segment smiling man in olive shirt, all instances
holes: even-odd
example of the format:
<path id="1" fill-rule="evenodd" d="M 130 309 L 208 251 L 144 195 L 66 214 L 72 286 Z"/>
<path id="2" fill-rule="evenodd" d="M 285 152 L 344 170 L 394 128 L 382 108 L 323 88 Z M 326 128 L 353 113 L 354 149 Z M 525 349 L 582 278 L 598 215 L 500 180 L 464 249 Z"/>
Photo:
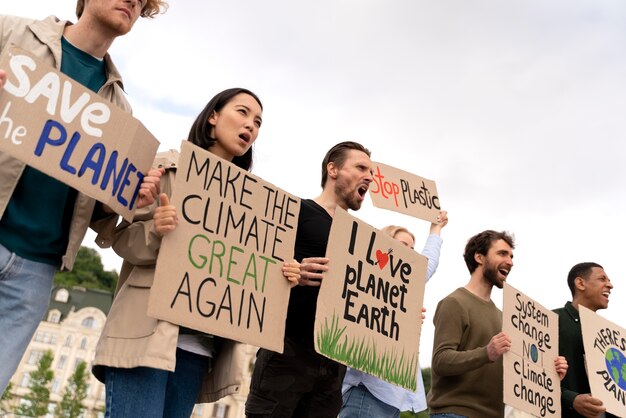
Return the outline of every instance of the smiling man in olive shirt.
<path id="1" fill-rule="evenodd" d="M 439 302 L 434 317 L 435 330 L 431 374 L 432 386 L 428 398 L 431 417 L 444 418 L 500 418 L 504 416 L 502 368 L 502 354 L 510 350 L 512 340 L 502 331 L 502 313 L 490 299 L 493 285 L 501 289 L 513 265 L 514 239 L 508 233 L 486 230 L 469 239 L 465 249 L 464 258 L 471 276 L 466 286 L 459 288 Z"/>

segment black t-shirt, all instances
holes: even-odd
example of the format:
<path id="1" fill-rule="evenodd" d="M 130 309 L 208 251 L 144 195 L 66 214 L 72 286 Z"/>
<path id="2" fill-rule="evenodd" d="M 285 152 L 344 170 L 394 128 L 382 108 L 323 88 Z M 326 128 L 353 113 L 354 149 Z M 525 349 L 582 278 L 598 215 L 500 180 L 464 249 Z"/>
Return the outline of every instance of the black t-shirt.
<path id="1" fill-rule="evenodd" d="M 326 249 L 332 221 L 332 217 L 322 207 L 312 200 L 308 199 L 302 199 L 295 244 L 295 259 L 300 262 L 306 257 L 325 257 Z M 315 347 L 313 342 L 314 324 L 317 299 L 319 292 L 319 287 L 303 286 L 294 286 L 291 291 L 286 324 L 286 336 L 311 348 Z"/>

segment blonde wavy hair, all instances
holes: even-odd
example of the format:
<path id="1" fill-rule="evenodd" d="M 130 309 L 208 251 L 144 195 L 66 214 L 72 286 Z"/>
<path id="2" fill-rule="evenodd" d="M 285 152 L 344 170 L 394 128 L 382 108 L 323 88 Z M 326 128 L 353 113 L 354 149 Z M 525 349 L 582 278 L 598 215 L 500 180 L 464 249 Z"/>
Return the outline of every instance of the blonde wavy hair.
<path id="1" fill-rule="evenodd" d="M 390 225 L 381 229 L 382 232 L 392 237 L 393 238 L 395 238 L 398 233 L 403 232 L 404 232 L 411 236 L 411 237 L 415 242 L 415 237 L 407 228 L 399 226 L 391 225 Z"/>
<path id="2" fill-rule="evenodd" d="M 152 18 L 160 13 L 164 13 L 167 9 L 169 5 L 166 1 L 162 0 L 146 0 L 146 4 L 142 9 L 140 16 L 143 17 Z M 76 14 L 79 19 L 84 11 L 85 0 L 77 0 L 76 10 Z"/>

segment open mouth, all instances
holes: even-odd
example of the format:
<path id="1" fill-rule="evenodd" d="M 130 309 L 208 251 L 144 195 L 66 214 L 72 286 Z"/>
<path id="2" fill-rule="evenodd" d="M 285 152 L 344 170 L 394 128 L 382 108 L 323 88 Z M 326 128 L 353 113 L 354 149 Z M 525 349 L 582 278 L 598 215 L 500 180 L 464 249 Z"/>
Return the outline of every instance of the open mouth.
<path id="1" fill-rule="evenodd" d="M 357 190 L 358 193 L 361 198 L 364 198 L 367 192 L 369 187 L 366 185 L 361 185 Z"/>
<path id="2" fill-rule="evenodd" d="M 603 292 L 602 295 L 608 299 L 610 295 L 610 292 Z"/>
<path id="3" fill-rule="evenodd" d="M 242 134 L 238 135 L 240 136 L 238 137 L 247 143 L 251 142 L 250 141 L 250 136 L 242 133 Z"/>
<path id="4" fill-rule="evenodd" d="M 501 274 L 506 278 L 510 272 L 510 270 L 507 270 L 503 268 L 502 268 L 498 270 L 500 273 Z"/>

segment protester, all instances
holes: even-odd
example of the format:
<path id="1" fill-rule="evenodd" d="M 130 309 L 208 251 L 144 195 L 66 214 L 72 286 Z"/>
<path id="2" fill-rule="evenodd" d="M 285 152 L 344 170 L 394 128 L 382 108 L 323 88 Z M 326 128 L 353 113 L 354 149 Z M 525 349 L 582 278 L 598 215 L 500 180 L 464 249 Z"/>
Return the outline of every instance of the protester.
<path id="1" fill-rule="evenodd" d="M 124 260 L 116 296 L 96 350 L 94 373 L 106 386 L 106 417 L 189 417 L 196 402 L 211 402 L 238 391 L 242 384 L 245 364 L 243 344 L 202 333 L 149 317 L 147 313 L 147 306 L 155 271 L 155 266 L 162 237 L 175 229 L 178 223 L 177 209 L 169 203 L 176 172 L 178 153 L 173 151 L 158 156 L 155 164 L 166 169 L 161 184 L 160 206 L 153 205 L 137 214 L 133 223 L 124 222 L 116 229 L 113 248 Z M 251 169 L 253 149 L 262 121 L 262 105 L 257 96 L 249 90 L 234 87 L 217 94 L 206 106 L 197 118 L 190 131 L 188 140 L 245 170 Z M 283 273 L 294 281 L 299 278 L 299 263 L 284 263 Z"/>
<path id="2" fill-rule="evenodd" d="M 418 366 L 417 382 L 418 386 L 416 391 L 412 391 L 399 387 L 376 377 L 348 367 L 342 386 L 343 404 L 339 418 L 398 418 L 401 411 L 408 411 L 418 412 L 427 409 L 421 370 Z M 437 221 L 430 226 L 430 233 L 421 254 L 428 258 L 426 281 L 430 279 L 437 269 L 442 241 L 440 237 L 441 229 L 448 224 L 447 211 L 442 211 L 439 215 Z M 414 250 L 415 236 L 405 228 L 396 226 L 388 226 L 380 230 L 391 236 L 410 248 Z"/>
<path id="3" fill-rule="evenodd" d="M 565 377 L 561 382 L 561 398 L 562 414 L 563 418 L 596 417 L 607 412 L 601 400 L 591 395 L 588 377 L 585 365 L 584 350 L 579 311 L 579 306 L 583 306 L 595 312 L 599 310 L 608 308 L 609 298 L 613 286 L 602 266 L 593 262 L 583 262 L 575 265 L 571 268 L 567 278 L 567 282 L 572 294 L 572 302 L 568 301 L 563 308 L 558 308 L 553 311 L 559 315 L 559 354 L 565 357 L 569 365 L 568 371 Z M 606 413 L 606 418 L 615 417 L 611 413 Z"/>
<path id="4" fill-rule="evenodd" d="M 249 394 L 246 404 L 246 416 L 251 417 L 282 417 L 313 418 L 336 417 L 341 407 L 341 386 L 345 372 L 345 367 L 317 353 L 314 348 L 313 333 L 317 298 L 323 272 L 327 270 L 328 260 L 325 255 L 331 224 L 336 208 L 359 210 L 373 178 L 369 150 L 355 142 L 342 142 L 331 148 L 322 161 L 322 193 L 314 199 L 302 199 L 295 245 L 295 259 L 301 262 L 301 274 L 299 285 L 292 289 L 289 303 L 283 354 L 264 349 L 258 351 Z"/>
<path id="5" fill-rule="evenodd" d="M 472 237 L 465 247 L 464 258 L 470 274 L 470 279 L 466 286 L 459 288 L 439 302 L 434 317 L 435 329 L 431 370 L 431 390 L 428 397 L 431 417 L 450 418 L 467 417 L 502 418 L 504 414 L 502 368 L 501 355 L 511 349 L 511 339 L 502 331 L 502 313 L 491 300 L 492 286 L 502 287 L 513 266 L 514 239 L 508 233 L 486 230 Z"/>
<path id="6" fill-rule="evenodd" d="M 55 271 L 71 269 L 88 226 L 100 233 L 99 244 L 106 244 L 118 219 L 110 210 L 87 196 L 0 151 L 0 348 L 0 394 L 4 391 L 48 306 Z M 0 15 L 0 51 L 13 44 L 27 51 L 129 113 L 130 107 L 124 96 L 121 78 L 107 52 L 115 39 L 128 33 L 139 17 L 153 17 L 167 6 L 163 0 L 78 0 L 76 9 L 78 18 L 76 25 L 53 16 L 40 20 Z M 155 169 L 146 175 L 141 186 L 136 206 L 141 207 L 151 204 L 156 198 L 161 172 Z M 7 69 L 0 69 L 0 88 L 7 82 Z"/>

